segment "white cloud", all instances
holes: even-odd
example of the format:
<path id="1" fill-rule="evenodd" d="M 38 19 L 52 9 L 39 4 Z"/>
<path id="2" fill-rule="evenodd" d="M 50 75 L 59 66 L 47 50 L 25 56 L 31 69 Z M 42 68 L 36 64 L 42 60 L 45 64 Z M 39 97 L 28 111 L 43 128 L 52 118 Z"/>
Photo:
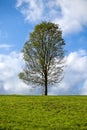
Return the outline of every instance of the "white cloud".
<path id="1" fill-rule="evenodd" d="M 27 84 L 24 84 L 20 79 L 19 81 L 18 74 L 21 70 L 22 72 L 22 67 L 23 63 L 21 54 L 17 54 L 16 52 L 12 52 L 8 55 L 2 54 L 0 54 L 0 93 L 3 94 L 27 94 L 31 93 L 31 94 L 35 92 L 31 92 L 31 87 L 26 85 Z"/>
<path id="2" fill-rule="evenodd" d="M 87 79 L 84 83 L 83 88 L 81 94 L 83 95 L 87 95 Z"/>
<path id="3" fill-rule="evenodd" d="M 62 29 L 64 32 L 65 33 L 69 33 L 78 32 L 83 30 L 83 27 L 87 25 L 87 0 L 57 0 L 53 1 L 55 0 L 43 0 L 45 1 L 41 0 L 17 0 L 17 2 L 16 7 L 20 9 L 21 13 L 25 16 L 25 20 L 33 22 L 37 22 L 38 20 L 40 21 L 45 20 L 49 20 L 59 24 Z"/>
<path id="4" fill-rule="evenodd" d="M 13 45 L 7 44 L 0 44 L 0 49 L 3 49 L 8 50 L 13 47 Z"/>
<path id="5" fill-rule="evenodd" d="M 65 70 L 64 78 L 62 82 L 60 83 L 62 84 L 56 84 L 56 86 L 50 89 L 49 95 L 50 94 L 84 94 L 82 95 L 87 94 L 87 52 L 84 50 L 80 50 L 77 52 L 73 52 L 69 54 L 66 58 L 67 66 Z"/>
<path id="6" fill-rule="evenodd" d="M 49 94 L 59 95 L 60 94 L 86 94 L 87 96 L 87 52 L 84 50 L 78 50 L 80 51 L 70 53 L 66 58 L 66 63 L 67 65 L 64 74 L 64 78 L 62 82 L 61 80 L 61 84 L 57 84 L 52 86 L 52 89 L 50 86 L 49 90 Z M 0 55 L 0 93 L 3 94 L 39 94 L 41 93 L 41 89 L 36 88 L 35 90 L 30 87 L 32 86 L 28 86 L 21 81 L 18 77 L 18 73 L 22 71 L 23 63 L 22 55 L 15 52 L 11 52 L 9 55 L 1 54 Z"/>
<path id="7" fill-rule="evenodd" d="M 86 18 L 87 12 L 87 0 L 72 0 L 74 1 L 70 0 L 57 0 L 58 5 L 62 8 L 61 9 L 62 16 L 59 20 L 57 17 L 54 21 L 60 24 L 62 28 L 64 31 L 64 32 L 68 33 L 66 32 L 72 32 L 70 33 L 74 32 L 77 32 L 82 30 L 85 24 L 86 26 L 87 24 L 87 16 Z"/>
<path id="8" fill-rule="evenodd" d="M 40 20 L 40 19 L 42 16 L 43 9 L 43 5 L 42 0 L 37 0 L 39 1 L 35 0 L 18 0 L 16 6 L 18 8 L 20 8 L 21 13 L 25 16 L 25 20 L 31 21 L 35 22 L 33 21 L 39 20 Z"/>

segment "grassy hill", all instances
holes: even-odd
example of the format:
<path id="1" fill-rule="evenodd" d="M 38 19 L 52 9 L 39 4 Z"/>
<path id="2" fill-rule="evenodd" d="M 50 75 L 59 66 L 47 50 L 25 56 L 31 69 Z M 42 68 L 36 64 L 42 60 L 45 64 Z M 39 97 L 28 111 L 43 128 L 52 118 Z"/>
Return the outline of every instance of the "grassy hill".
<path id="1" fill-rule="evenodd" d="M 42 96 L 0 96 L 0 130 L 87 130 L 87 96 L 46 96 L 48 97 Z"/>

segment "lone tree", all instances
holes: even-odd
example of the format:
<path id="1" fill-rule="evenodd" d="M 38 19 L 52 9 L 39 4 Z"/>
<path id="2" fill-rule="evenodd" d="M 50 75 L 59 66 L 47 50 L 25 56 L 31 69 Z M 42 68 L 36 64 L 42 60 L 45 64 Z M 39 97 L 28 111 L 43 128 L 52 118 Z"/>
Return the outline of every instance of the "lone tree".
<path id="1" fill-rule="evenodd" d="M 33 83 L 31 84 L 37 86 L 41 86 L 43 87 L 44 95 L 47 95 L 48 93 L 48 85 L 55 83 L 60 82 L 62 78 L 62 74 L 64 65 L 63 58 L 64 60 L 64 45 L 65 45 L 64 41 L 62 37 L 62 32 L 57 24 L 56 24 L 49 22 L 42 22 L 42 23 L 35 26 L 34 30 L 30 35 L 29 39 L 25 44 L 22 51 L 23 53 L 23 58 L 25 62 L 25 67 L 21 73 L 19 74 L 19 78 L 23 80 L 26 84 Z"/>

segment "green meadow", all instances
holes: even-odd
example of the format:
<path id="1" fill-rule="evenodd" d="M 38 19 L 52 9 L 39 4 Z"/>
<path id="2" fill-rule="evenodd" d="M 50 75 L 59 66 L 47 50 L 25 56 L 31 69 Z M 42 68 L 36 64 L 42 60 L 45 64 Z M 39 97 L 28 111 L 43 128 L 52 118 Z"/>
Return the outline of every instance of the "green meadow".
<path id="1" fill-rule="evenodd" d="M 15 96 L 17 95 L 11 96 L 5 96 L 1 95 L 0 98 L 0 130 L 87 130 L 87 96 Z"/>

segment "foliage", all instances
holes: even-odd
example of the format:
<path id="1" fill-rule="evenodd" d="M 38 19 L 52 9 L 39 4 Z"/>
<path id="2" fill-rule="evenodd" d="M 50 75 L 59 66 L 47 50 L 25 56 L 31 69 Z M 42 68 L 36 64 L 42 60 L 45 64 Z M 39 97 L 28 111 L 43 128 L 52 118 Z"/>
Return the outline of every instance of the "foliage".
<path id="1" fill-rule="evenodd" d="M 87 130 L 87 96 L 47 96 L 49 97 L 43 96 L 0 96 L 0 130 L 41 130 Z"/>
<path id="2" fill-rule="evenodd" d="M 23 48 L 22 53 L 23 51 L 23 56 L 25 63 L 25 67 L 23 71 L 19 75 L 20 79 L 22 79 L 25 83 L 29 84 L 31 83 L 36 86 L 40 86 L 39 85 L 44 87 L 45 93 L 43 94 L 47 95 L 47 89 L 48 85 L 58 82 L 62 79 L 62 75 L 64 64 L 63 60 L 64 58 L 64 50 L 63 48 L 65 44 L 63 39 L 62 36 L 62 32 L 59 27 L 59 26 L 53 23 L 47 22 L 43 22 L 40 24 L 36 25 L 34 30 L 30 35 L 29 41 L 26 42 Z"/>

